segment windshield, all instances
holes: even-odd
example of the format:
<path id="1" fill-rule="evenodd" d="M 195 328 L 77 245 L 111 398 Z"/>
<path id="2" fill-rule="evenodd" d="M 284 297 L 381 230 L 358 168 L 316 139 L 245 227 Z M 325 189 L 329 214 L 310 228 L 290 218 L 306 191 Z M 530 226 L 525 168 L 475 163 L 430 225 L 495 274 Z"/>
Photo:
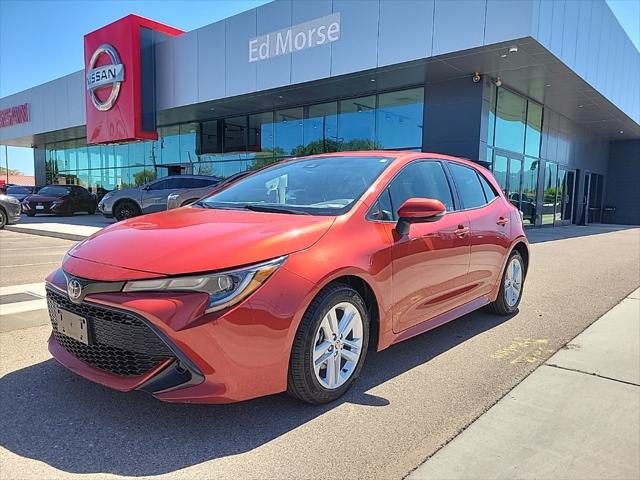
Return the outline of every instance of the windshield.
<path id="1" fill-rule="evenodd" d="M 19 186 L 11 186 L 7 188 L 7 194 L 29 194 L 33 192 L 33 188 L 31 187 Z"/>
<path id="2" fill-rule="evenodd" d="M 227 188 L 202 200 L 199 204 L 211 208 L 245 208 L 269 212 L 302 213 L 321 215 L 337 215 L 346 213 L 394 158 L 387 157 L 332 156 L 295 160 L 276 165 L 254 174 L 238 180 Z"/>
<path id="3" fill-rule="evenodd" d="M 46 186 L 39 190 L 38 194 L 42 195 L 57 196 L 59 197 L 68 194 L 70 191 L 70 187 L 50 185 L 51 186 Z"/>

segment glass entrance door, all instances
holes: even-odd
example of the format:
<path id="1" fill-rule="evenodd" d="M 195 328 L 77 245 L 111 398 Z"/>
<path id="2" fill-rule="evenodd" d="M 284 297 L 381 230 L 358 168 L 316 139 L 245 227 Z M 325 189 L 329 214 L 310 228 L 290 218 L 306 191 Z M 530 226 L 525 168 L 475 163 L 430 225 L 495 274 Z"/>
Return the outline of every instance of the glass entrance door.
<path id="1" fill-rule="evenodd" d="M 545 167 L 542 214 L 542 225 L 545 226 L 554 225 L 558 208 L 558 193 L 557 189 L 558 181 L 558 165 L 552 162 L 547 161 Z"/>
<path id="2" fill-rule="evenodd" d="M 575 188 L 575 171 L 560 167 L 558 171 L 558 210 L 555 214 L 555 218 L 556 224 L 566 225 L 572 223 L 573 219 L 573 212 Z"/>
<path id="3" fill-rule="evenodd" d="M 535 224 L 536 214 L 535 201 L 535 197 L 537 178 L 537 161 L 533 162 L 529 159 L 524 159 L 517 157 L 496 152 L 493 163 L 493 170 L 494 176 L 502 188 L 509 201 L 521 211 L 523 216 L 523 223 L 530 226 Z"/>

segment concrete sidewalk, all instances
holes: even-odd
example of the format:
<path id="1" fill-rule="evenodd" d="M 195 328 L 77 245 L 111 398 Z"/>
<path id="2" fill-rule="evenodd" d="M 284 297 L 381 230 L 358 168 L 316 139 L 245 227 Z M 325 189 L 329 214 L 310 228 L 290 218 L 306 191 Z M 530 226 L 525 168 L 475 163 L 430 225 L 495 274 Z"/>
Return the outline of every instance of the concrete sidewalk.
<path id="1" fill-rule="evenodd" d="M 59 216 L 49 215 L 29 217 L 23 214 L 20 220 L 17 224 L 5 226 L 5 228 L 10 231 L 71 240 L 80 241 L 85 239 L 94 233 L 107 226 L 115 223 L 115 220 L 106 218 L 101 215 L 97 214 L 92 215 L 80 214 L 68 216 Z"/>
<path id="2" fill-rule="evenodd" d="M 639 479 L 640 473 L 640 288 L 598 320 L 541 366 L 488 411 L 407 477 L 412 480 L 425 479 Z"/>

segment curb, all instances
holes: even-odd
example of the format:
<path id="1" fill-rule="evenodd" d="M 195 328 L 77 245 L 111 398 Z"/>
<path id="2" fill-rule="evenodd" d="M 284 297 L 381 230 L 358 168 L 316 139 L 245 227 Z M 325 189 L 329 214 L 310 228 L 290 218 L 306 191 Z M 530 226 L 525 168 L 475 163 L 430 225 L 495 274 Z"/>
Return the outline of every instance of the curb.
<path id="1" fill-rule="evenodd" d="M 90 236 L 88 235 L 84 235 L 61 232 L 49 231 L 46 230 L 32 229 L 14 225 L 7 225 L 4 230 L 20 233 L 57 238 L 76 241 L 80 241 L 84 240 Z"/>

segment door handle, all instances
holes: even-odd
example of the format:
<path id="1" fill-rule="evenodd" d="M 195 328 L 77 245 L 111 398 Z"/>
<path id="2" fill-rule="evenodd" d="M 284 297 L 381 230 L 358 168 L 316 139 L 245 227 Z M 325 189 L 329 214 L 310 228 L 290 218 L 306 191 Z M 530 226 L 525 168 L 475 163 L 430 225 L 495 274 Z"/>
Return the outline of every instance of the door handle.
<path id="1" fill-rule="evenodd" d="M 501 217 L 496 221 L 497 225 L 505 226 L 509 222 L 508 218 L 502 217 Z"/>
<path id="2" fill-rule="evenodd" d="M 456 230 L 454 232 L 457 237 L 462 238 L 470 231 L 470 227 L 466 227 L 460 224 Z"/>

